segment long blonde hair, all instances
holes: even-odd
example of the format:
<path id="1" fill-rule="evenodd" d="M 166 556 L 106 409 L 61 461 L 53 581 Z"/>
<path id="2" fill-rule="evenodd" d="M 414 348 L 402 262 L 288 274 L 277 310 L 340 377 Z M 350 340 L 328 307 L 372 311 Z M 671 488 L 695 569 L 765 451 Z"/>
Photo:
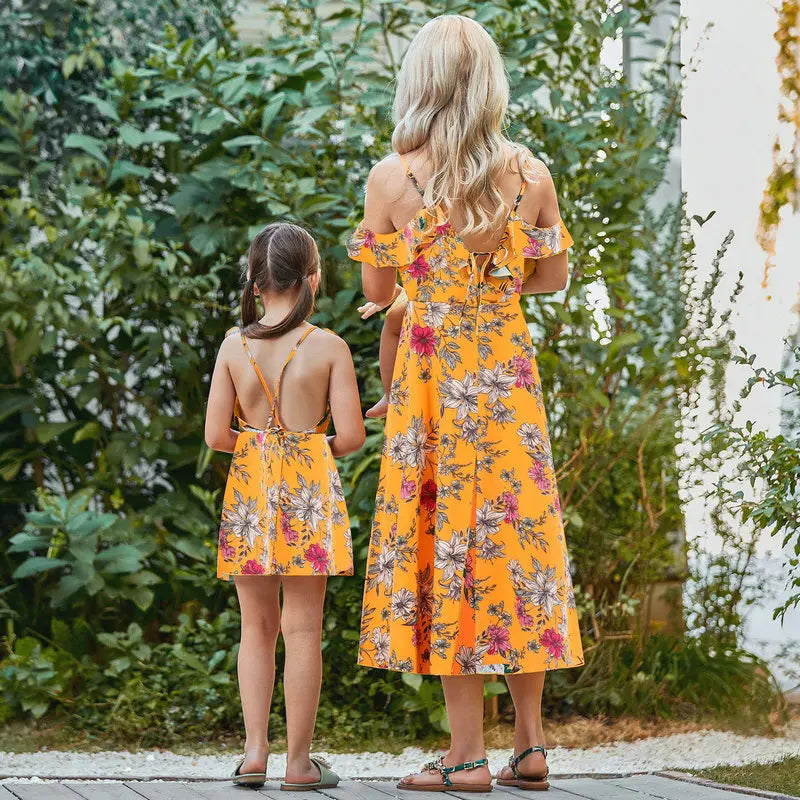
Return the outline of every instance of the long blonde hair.
<path id="1" fill-rule="evenodd" d="M 509 99 L 509 83 L 498 47 L 487 31 L 476 21 L 461 15 L 442 15 L 426 23 L 414 37 L 405 55 L 397 78 L 394 105 L 395 127 L 392 138 L 393 149 L 402 154 L 424 147 L 430 158 L 432 172 L 424 190 L 424 202 L 429 206 L 439 205 L 449 213 L 456 207 L 464 220 L 461 230 L 464 235 L 485 233 L 495 229 L 510 211 L 495 181 L 517 156 L 521 161 L 529 151 L 505 138 L 502 129 Z"/>

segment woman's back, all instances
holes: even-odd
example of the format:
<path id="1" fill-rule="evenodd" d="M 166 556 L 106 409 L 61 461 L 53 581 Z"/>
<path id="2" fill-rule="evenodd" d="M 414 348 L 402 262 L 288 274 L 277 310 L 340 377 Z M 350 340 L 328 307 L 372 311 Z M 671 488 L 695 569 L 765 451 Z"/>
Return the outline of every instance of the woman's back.
<path id="1" fill-rule="evenodd" d="M 374 169 L 368 189 L 378 195 L 377 203 L 383 206 L 384 214 L 367 223 L 375 223 L 372 229 L 381 234 L 401 229 L 422 209 L 420 193 L 406 172 L 406 165 L 421 188 L 425 187 L 431 175 L 432 165 L 424 147 L 403 155 L 402 159 L 395 155 L 381 161 Z M 516 210 L 519 216 L 533 225 L 544 227 L 557 223 L 559 219 L 557 203 L 549 202 L 552 194 L 547 191 L 553 183 L 543 163 L 531 157 L 521 166 L 510 147 L 506 153 L 510 160 L 506 169 L 495 177 L 496 186 L 510 211 L 522 188 L 524 181 L 528 184 Z M 506 220 L 502 219 L 491 231 L 460 237 L 468 250 L 477 253 L 493 252 L 505 230 Z M 465 228 L 464 212 L 456 205 L 446 216 L 457 233 Z"/>

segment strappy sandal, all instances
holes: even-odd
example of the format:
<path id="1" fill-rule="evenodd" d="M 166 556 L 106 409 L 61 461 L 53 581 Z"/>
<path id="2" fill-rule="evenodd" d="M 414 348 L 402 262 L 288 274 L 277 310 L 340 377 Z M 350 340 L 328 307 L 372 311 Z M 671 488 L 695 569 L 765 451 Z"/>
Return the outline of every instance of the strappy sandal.
<path id="1" fill-rule="evenodd" d="M 338 775 L 329 769 L 329 765 L 322 759 L 318 757 L 310 757 L 310 761 L 320 770 L 320 777 L 318 781 L 309 783 L 295 783 L 283 782 L 280 786 L 280 791 L 313 791 L 319 789 L 335 788 L 338 784 L 340 779 Z"/>
<path id="2" fill-rule="evenodd" d="M 241 773 L 240 770 L 246 759 L 246 755 L 243 755 L 237 764 L 231 776 L 232 782 L 236 785 L 248 787 L 256 789 L 264 785 L 266 781 L 266 774 L 267 764 L 265 760 L 265 768 L 264 772 Z"/>
<path id="3" fill-rule="evenodd" d="M 515 787 L 521 789 L 534 791 L 539 790 L 543 791 L 549 789 L 549 782 L 547 779 L 550 771 L 547 767 L 544 774 L 539 776 L 527 775 L 518 771 L 518 766 L 521 761 L 528 756 L 536 752 L 541 752 L 546 759 L 547 753 L 545 748 L 541 746 L 535 746 L 529 748 L 517 756 L 510 757 L 508 765 L 512 771 L 514 779 L 505 779 L 497 778 L 497 784 L 503 786 Z"/>
<path id="4" fill-rule="evenodd" d="M 488 766 L 488 759 L 484 758 L 451 766 L 444 766 L 444 756 L 439 756 L 436 760 L 428 762 L 423 766 L 422 771 L 438 771 L 442 779 L 442 784 L 417 783 L 408 782 L 404 779 L 397 784 L 397 788 L 409 791 L 432 792 L 447 792 L 451 791 L 466 792 L 488 792 L 492 790 L 491 782 L 484 784 L 463 783 L 453 782 L 449 776 L 453 773 Z"/>

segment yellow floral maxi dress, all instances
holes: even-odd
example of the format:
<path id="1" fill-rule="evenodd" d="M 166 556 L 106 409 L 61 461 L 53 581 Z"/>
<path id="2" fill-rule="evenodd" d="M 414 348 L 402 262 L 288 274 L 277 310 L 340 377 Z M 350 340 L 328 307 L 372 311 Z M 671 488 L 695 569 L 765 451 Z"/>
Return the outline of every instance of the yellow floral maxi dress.
<path id="1" fill-rule="evenodd" d="M 279 416 L 281 378 L 302 342 L 314 329 L 313 325 L 305 331 L 291 350 L 280 372 L 273 395 L 250 350 L 243 332 L 239 331 L 244 349 L 268 398 L 270 413 L 266 428 L 257 428 L 244 421 L 237 397 L 234 411 L 239 431 L 225 489 L 218 547 L 218 578 L 229 578 L 235 575 L 353 575 L 353 564 L 350 527 L 341 480 L 325 434 L 330 423 L 329 410 L 316 426 L 301 432 L 284 429 Z"/>
<path id="2" fill-rule="evenodd" d="M 361 665 L 418 673 L 439 675 L 532 672 L 582 665 L 583 656 L 539 376 L 530 335 L 519 303 L 525 258 L 541 258 L 561 252 L 573 243 L 563 223 L 539 229 L 518 216 L 516 210 L 525 188 L 524 183 L 490 263 L 481 269 L 440 209 L 424 208 L 402 231 L 378 235 L 360 224 L 348 241 L 349 257 L 376 267 L 398 269 L 409 300 L 394 371 L 365 583 L 359 653 Z"/>

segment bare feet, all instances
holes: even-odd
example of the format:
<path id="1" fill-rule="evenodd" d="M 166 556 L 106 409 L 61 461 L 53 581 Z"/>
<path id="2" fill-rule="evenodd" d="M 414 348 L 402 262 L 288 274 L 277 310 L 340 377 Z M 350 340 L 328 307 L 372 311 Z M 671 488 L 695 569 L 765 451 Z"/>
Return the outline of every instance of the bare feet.
<path id="1" fill-rule="evenodd" d="M 365 416 L 370 419 L 379 418 L 383 418 L 387 416 L 389 404 L 388 398 L 385 394 L 377 403 L 366 412 Z"/>
<path id="2" fill-rule="evenodd" d="M 541 752 L 537 751 L 527 756 L 518 763 L 517 768 L 518 774 L 532 778 L 544 778 L 547 773 L 547 766 L 545 757 Z M 516 780 L 512 770 L 509 766 L 505 766 L 499 771 L 497 778 L 504 780 Z"/>
<path id="3" fill-rule="evenodd" d="M 321 777 L 320 769 L 308 759 L 310 758 L 298 759 L 297 761 L 287 762 L 285 777 L 285 783 L 315 783 L 319 781 Z"/>
<path id="4" fill-rule="evenodd" d="M 239 770 L 241 774 L 265 772 L 269 752 L 268 748 L 262 746 L 260 747 L 246 747 L 244 753 L 245 759 Z"/>
<path id="5" fill-rule="evenodd" d="M 450 773 L 450 779 L 453 783 L 466 784 L 491 784 L 492 777 L 487 765 L 473 769 L 460 771 L 456 773 Z M 438 770 L 432 769 L 409 775 L 403 778 L 401 783 L 420 785 L 443 785 L 442 776 Z M 449 753 L 444 757 L 443 766 L 453 766 L 464 762 L 451 758 Z M 484 758 L 485 754 L 478 757 Z"/>

